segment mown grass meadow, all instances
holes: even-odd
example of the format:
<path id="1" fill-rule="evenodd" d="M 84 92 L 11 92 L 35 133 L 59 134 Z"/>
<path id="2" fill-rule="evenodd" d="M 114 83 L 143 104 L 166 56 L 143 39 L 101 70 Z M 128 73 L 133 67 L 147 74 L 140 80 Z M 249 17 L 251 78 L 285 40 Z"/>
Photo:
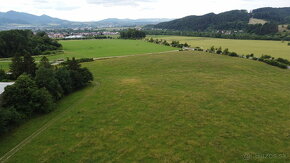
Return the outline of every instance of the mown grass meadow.
<path id="1" fill-rule="evenodd" d="M 103 40 L 73 40 L 59 41 L 63 45 L 64 53 L 60 53 L 52 55 L 47 56 L 50 61 L 53 61 L 61 59 L 65 60 L 72 57 L 79 58 L 93 58 L 108 57 L 115 56 L 134 55 L 138 54 L 151 53 L 169 51 L 176 50 L 176 48 L 153 44 L 140 40 L 131 40 L 111 39 L 107 39 Z M 5 70 L 9 70 L 9 59 L 5 59 L 5 63 L 0 61 L 0 66 Z M 36 55 L 35 60 L 38 61 L 42 58 Z"/>
<path id="2" fill-rule="evenodd" d="M 183 162 L 242 162 L 246 160 L 254 162 L 290 162 L 290 156 L 290 100 L 290 75 L 289 71 L 255 61 L 232 57 L 195 52 L 173 52 L 165 54 L 156 54 L 101 60 L 83 64 L 84 67 L 88 67 L 94 74 L 95 80 L 92 85 L 62 100 L 57 110 L 49 115 L 35 119 L 22 126 L 6 137 L 1 138 L 0 145 L 1 155 L 23 138 L 40 125 L 54 117 L 61 116 L 57 121 L 7 161 L 10 162 L 61 162 Z M 283 154 L 278 158 L 261 158 L 255 157 L 245 158 L 244 156 L 264 155 L 262 154 Z M 65 114 L 60 114 L 65 110 Z"/>

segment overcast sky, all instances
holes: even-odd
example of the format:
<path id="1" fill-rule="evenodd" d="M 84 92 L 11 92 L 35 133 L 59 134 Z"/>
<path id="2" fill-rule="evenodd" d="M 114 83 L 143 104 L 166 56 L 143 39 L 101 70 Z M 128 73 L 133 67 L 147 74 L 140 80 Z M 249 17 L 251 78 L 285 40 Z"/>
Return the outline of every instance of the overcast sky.
<path id="1" fill-rule="evenodd" d="M 32 14 L 39 15 L 45 14 L 50 16 L 73 21 L 94 21 L 109 18 L 129 18 L 133 19 L 142 18 L 178 18 L 190 15 L 202 15 L 210 12 L 219 13 L 225 11 L 236 9 L 245 9 L 250 10 L 262 7 L 290 7 L 290 0 L 197 0 L 199 1 L 191 0 L 0 0 L 0 12 L 5 12 L 11 10 L 30 13 Z"/>

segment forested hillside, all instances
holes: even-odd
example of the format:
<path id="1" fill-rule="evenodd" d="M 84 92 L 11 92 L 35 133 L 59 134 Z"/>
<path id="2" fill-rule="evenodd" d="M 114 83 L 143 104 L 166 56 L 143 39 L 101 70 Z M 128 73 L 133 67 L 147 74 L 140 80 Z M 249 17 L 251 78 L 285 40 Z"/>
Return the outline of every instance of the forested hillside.
<path id="1" fill-rule="evenodd" d="M 216 29 L 242 29 L 247 23 L 250 17 L 246 10 L 235 10 L 227 12 L 226 12 L 219 14 L 210 13 L 202 16 L 190 16 L 175 20 L 168 22 L 161 23 L 155 26 L 157 28 L 171 29 L 178 30 L 190 30 L 197 31 L 201 30 L 201 31 L 205 30 L 209 28 Z"/>
<path id="2" fill-rule="evenodd" d="M 234 10 L 218 14 L 210 13 L 205 15 L 199 16 L 189 16 L 171 21 L 157 24 L 152 28 L 168 29 L 172 30 L 191 31 L 201 31 L 224 30 L 244 30 L 245 32 L 259 34 L 261 35 L 274 33 L 278 32 L 278 24 L 285 24 L 290 23 L 290 7 L 286 8 L 262 8 L 251 11 L 253 12 L 248 12 L 245 10 Z M 263 19 L 269 22 L 263 25 L 259 24 L 255 25 L 249 25 L 249 19 L 251 18 Z"/>
<path id="3" fill-rule="evenodd" d="M 290 7 L 285 7 L 287 8 L 263 8 L 257 9 L 252 11 L 252 16 L 255 18 L 261 19 L 265 19 L 265 20 L 274 22 L 280 24 L 289 24 L 290 22 Z"/>

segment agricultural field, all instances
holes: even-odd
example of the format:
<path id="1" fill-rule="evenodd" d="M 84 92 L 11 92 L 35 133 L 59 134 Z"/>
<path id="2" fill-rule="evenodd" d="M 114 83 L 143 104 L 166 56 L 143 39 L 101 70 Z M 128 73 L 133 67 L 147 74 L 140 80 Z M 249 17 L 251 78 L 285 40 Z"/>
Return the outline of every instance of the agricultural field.
<path id="1" fill-rule="evenodd" d="M 171 52 L 164 54 L 152 54 L 103 60 L 82 64 L 94 73 L 95 80 L 90 86 L 67 97 L 59 102 L 57 110 L 47 115 L 33 119 L 17 129 L 11 134 L 7 135 L 0 139 L 0 157 L 43 125 L 48 124 L 32 139 L 24 144 L 15 155 L 11 155 L 7 162 L 135 162 L 242 162 L 246 160 L 254 162 L 290 162 L 290 156 L 290 71 L 275 67 L 256 61 L 219 55 L 214 55 L 201 52 Z M 89 51 L 79 50 L 72 50 L 71 55 L 79 56 L 83 51 L 87 55 L 92 56 L 96 53 Z M 67 41 L 64 47 L 69 49 L 75 47 Z M 276 155 L 276 157 L 258 157 L 268 154 Z M 106 55 L 115 53 L 107 51 Z M 76 43 L 75 46 L 83 46 Z"/>
<path id="2" fill-rule="evenodd" d="M 249 24 L 255 25 L 256 24 L 262 24 L 263 25 L 267 23 L 267 21 L 262 19 L 251 18 L 250 17 Z"/>
<path id="3" fill-rule="evenodd" d="M 279 25 L 278 28 L 279 32 L 290 32 L 289 28 L 288 30 L 288 25 L 284 24 L 285 25 Z"/>
<path id="4" fill-rule="evenodd" d="M 150 43 L 140 40 L 130 40 L 110 39 L 104 40 L 80 40 L 60 41 L 61 45 L 62 44 L 64 49 L 64 53 L 53 55 L 48 55 L 49 60 L 52 61 L 60 59 L 64 59 L 73 57 L 78 58 L 95 58 L 104 57 L 117 56 L 132 55 L 148 53 L 161 52 L 167 51 L 176 50 L 176 48 L 163 46 Z M 3 61 L 0 60 L 0 67 L 6 70 L 9 68 L 9 59 L 6 59 Z M 35 60 L 40 60 L 41 57 L 37 56 L 36 55 Z"/>
<path id="5" fill-rule="evenodd" d="M 255 56 L 259 57 L 263 54 L 268 55 L 270 55 L 274 57 L 281 57 L 290 60 L 290 46 L 286 45 L 289 43 L 287 41 L 283 42 L 279 41 L 275 41 L 253 40 L 244 40 L 222 39 L 215 38 L 197 37 L 175 36 L 148 36 L 149 38 L 151 37 L 160 39 L 164 39 L 168 41 L 172 41 L 174 40 L 179 41 L 183 43 L 187 42 L 192 47 L 201 47 L 205 49 L 207 49 L 211 47 L 212 46 L 225 48 L 229 48 L 230 51 L 232 51 L 236 52 L 240 54 L 245 54 L 245 55 L 253 53 L 255 54 Z"/>

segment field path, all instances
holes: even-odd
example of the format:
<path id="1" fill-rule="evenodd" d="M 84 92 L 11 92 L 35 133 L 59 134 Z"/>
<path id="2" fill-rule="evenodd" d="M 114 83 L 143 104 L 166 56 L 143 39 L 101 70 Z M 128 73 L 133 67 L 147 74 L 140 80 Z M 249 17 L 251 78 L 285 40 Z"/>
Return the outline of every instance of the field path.
<path id="1" fill-rule="evenodd" d="M 74 103 L 73 103 L 65 109 L 64 110 L 64 111 L 57 115 L 52 119 L 45 124 L 40 128 L 34 132 L 9 151 L 0 158 L 0 163 L 3 163 L 7 161 L 27 144 L 29 143 L 35 138 L 42 133 L 57 121 L 63 117 L 68 112 L 72 110 L 70 109 L 73 105 L 77 105 L 84 101 L 84 99 L 85 99 L 93 93 L 95 91 L 91 91 L 90 89 L 89 93 L 84 96 L 79 100 Z M 99 83 L 95 82 L 93 85 L 93 89 L 97 89 L 99 85 Z"/>
<path id="2" fill-rule="evenodd" d="M 172 51 L 157 52 L 150 53 L 140 54 L 127 55 L 121 56 L 114 56 L 104 57 L 92 58 L 95 60 L 102 60 L 116 58 L 121 58 L 125 57 L 138 56 L 146 55 L 157 54 L 169 53 L 173 52 L 177 52 L 180 50 L 170 50 Z"/>

